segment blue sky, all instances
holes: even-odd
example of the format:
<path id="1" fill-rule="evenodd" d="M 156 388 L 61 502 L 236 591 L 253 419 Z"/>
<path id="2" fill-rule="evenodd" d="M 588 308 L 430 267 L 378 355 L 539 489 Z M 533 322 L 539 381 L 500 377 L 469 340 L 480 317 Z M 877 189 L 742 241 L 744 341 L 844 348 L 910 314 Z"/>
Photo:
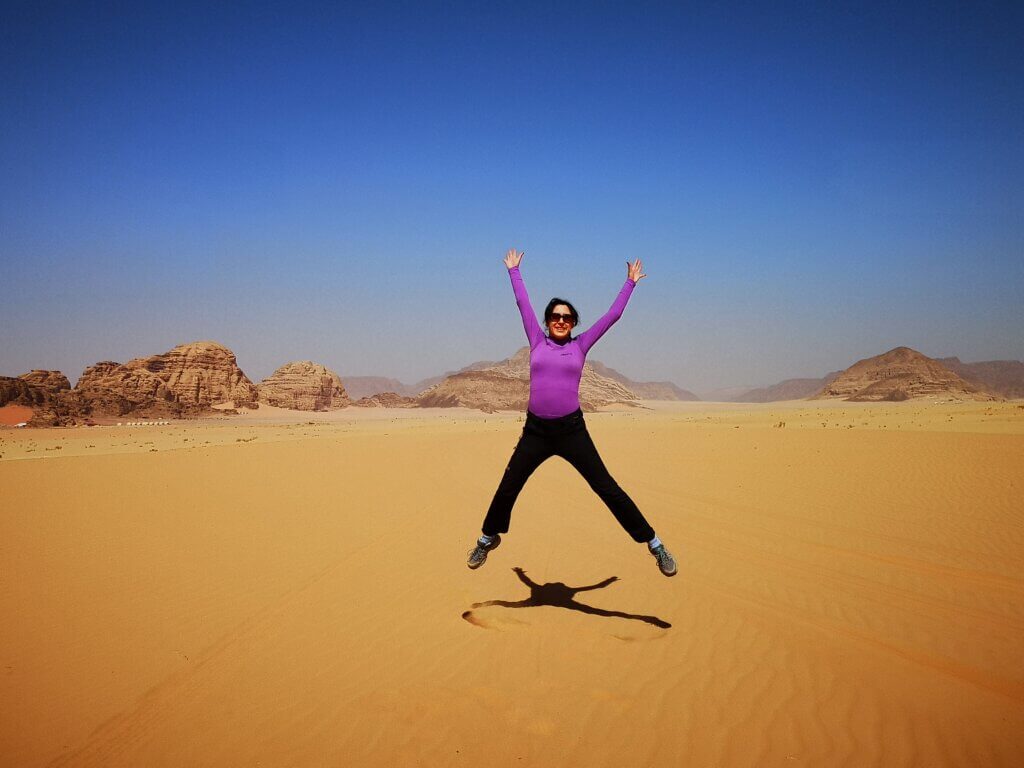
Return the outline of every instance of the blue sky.
<path id="1" fill-rule="evenodd" d="M 257 381 L 292 359 L 314 359 L 346 375 L 388 375 L 410 382 L 479 360 L 505 358 L 526 342 L 501 256 L 511 245 L 527 252 L 521 267 L 537 313 L 554 294 L 575 302 L 585 327 L 607 309 L 626 277 L 626 261 L 640 257 L 646 272 L 621 319 L 590 354 L 635 378 L 669 380 L 698 391 L 826 373 L 904 343 L 932 356 L 959 355 L 963 360 L 1024 359 L 1024 58 L 1019 43 L 1021 4 L 757 5 L 590 3 L 242 4 L 228 9 L 186 4 L 5 2 L 0 43 L 0 252 L 5 297 L 0 305 L 0 375 L 56 367 L 75 380 L 87 364 L 158 353 L 180 342 L 211 338 L 233 348 L 243 369 Z"/>

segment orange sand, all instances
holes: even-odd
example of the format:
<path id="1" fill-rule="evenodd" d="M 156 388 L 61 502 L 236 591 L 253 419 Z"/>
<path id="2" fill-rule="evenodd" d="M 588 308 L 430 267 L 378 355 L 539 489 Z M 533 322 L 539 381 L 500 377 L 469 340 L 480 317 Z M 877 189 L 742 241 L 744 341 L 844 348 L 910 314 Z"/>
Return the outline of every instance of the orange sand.
<path id="1" fill-rule="evenodd" d="M 0 407 L 0 425 L 5 426 L 11 426 L 31 420 L 33 413 L 32 409 L 27 406 L 11 404 Z"/>
<path id="2" fill-rule="evenodd" d="M 587 414 L 591 432 L 608 466 L 680 560 L 680 575 L 666 580 L 565 461 L 553 458 L 536 472 L 515 506 L 512 531 L 479 572 L 466 569 L 465 556 L 521 429 L 521 416 L 456 410 L 343 412 L 282 417 L 280 413 L 167 426 L 0 431 L 0 766 L 198 766 L 617 766 L 634 765 L 757 766 L 1019 765 L 1024 751 L 1024 409 L 1019 404 L 865 404 L 796 402 L 761 405 L 647 403 L 652 409 Z M 592 607 L 660 618 L 672 627 L 551 607 L 482 607 L 461 618 L 474 602 L 528 597 L 511 567 L 522 567 L 534 581 L 583 586 L 617 575 L 618 582 L 576 597 Z"/>

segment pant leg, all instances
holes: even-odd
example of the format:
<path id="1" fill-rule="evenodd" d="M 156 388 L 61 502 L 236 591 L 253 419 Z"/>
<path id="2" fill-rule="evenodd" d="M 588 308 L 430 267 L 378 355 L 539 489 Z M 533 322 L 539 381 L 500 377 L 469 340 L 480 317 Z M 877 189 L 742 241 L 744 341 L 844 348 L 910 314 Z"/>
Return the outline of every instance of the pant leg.
<path id="1" fill-rule="evenodd" d="M 611 476 L 600 457 L 589 433 L 585 428 L 563 438 L 559 445 L 558 454 L 567 460 L 584 478 L 589 485 L 609 508 L 617 520 L 634 541 L 647 542 L 654 538 L 654 531 L 633 501 Z"/>
<path id="2" fill-rule="evenodd" d="M 486 515 L 482 528 L 483 533 L 490 536 L 508 531 L 512 509 L 519 494 L 529 477 L 540 464 L 552 455 L 550 440 L 524 429 L 519 441 L 507 466 Z"/>

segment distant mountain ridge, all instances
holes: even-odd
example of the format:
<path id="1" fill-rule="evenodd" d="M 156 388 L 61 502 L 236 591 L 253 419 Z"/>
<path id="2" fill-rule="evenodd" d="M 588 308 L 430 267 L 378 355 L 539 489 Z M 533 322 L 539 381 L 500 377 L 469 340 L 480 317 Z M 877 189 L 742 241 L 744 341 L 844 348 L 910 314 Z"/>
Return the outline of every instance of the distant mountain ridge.
<path id="1" fill-rule="evenodd" d="M 486 410 L 525 409 L 529 393 L 529 347 L 524 347 L 503 361 L 477 361 L 457 370 L 409 385 L 384 377 L 341 377 L 320 364 L 302 360 L 284 365 L 257 386 L 238 367 L 233 351 L 214 341 L 202 341 L 179 345 L 167 352 L 122 363 L 106 361 L 87 367 L 73 389 L 60 371 L 33 370 L 16 378 L 0 376 L 0 406 L 31 408 L 33 426 L 74 424 L 94 418 L 141 417 L 192 417 L 209 413 L 214 405 L 256 408 L 259 401 L 300 410 L 323 410 L 347 407 L 430 407 L 463 406 Z M 931 397 L 968 400 L 1024 398 L 1024 361 L 1004 360 L 964 363 L 957 357 L 932 359 L 908 347 L 899 347 L 819 379 L 807 378 L 789 379 L 767 387 L 749 388 L 729 398 L 735 402 L 770 402 L 783 399 L 824 398 L 876 401 Z M 596 360 L 586 362 L 580 390 L 581 405 L 588 411 L 613 402 L 636 406 L 641 399 L 699 400 L 697 395 L 670 382 L 637 382 Z"/>
<path id="2" fill-rule="evenodd" d="M 941 363 L 970 383 L 984 388 L 993 393 L 1009 399 L 1017 399 L 1024 398 L 1024 362 L 1015 360 L 1001 360 L 970 363 L 962 363 L 958 357 L 937 358 Z"/>
<path id="3" fill-rule="evenodd" d="M 16 379 L 0 378 L 0 406 L 12 403 L 33 407 L 32 423 L 35 427 L 72 424 L 97 418 L 114 418 L 122 416 L 192 417 L 211 412 L 213 405 L 229 401 L 238 406 L 257 408 L 257 388 L 238 367 L 234 353 L 216 341 L 200 341 L 179 345 L 165 353 L 133 359 L 125 363 L 102 361 L 86 368 L 72 390 L 61 372 L 34 371 Z M 26 391 L 19 390 L 19 383 L 30 388 Z"/>
<path id="4" fill-rule="evenodd" d="M 522 347 L 512 357 L 485 368 L 463 371 L 449 376 L 420 395 L 416 398 L 422 407 L 462 407 L 475 408 L 490 412 L 501 410 L 526 410 L 529 398 L 530 380 L 530 347 Z M 638 405 L 638 397 L 619 382 L 597 373 L 591 363 L 585 363 L 579 389 L 579 400 L 583 411 L 594 411 L 604 405 L 615 403 Z"/>
<path id="5" fill-rule="evenodd" d="M 370 376 L 355 376 L 343 377 L 346 390 L 353 398 L 366 398 L 389 392 L 410 397 L 417 397 L 450 377 L 469 372 L 485 370 L 497 366 L 513 358 L 508 358 L 504 361 L 477 361 L 455 371 L 449 371 L 439 376 L 429 377 L 409 386 L 396 379 Z M 587 364 L 596 374 L 620 383 L 641 399 L 690 401 L 701 400 L 697 395 L 670 382 L 638 382 L 596 360 L 588 360 Z"/>
<path id="6" fill-rule="evenodd" d="M 695 393 L 677 386 L 671 382 L 638 382 L 630 379 L 623 374 L 595 360 L 588 362 L 596 373 L 623 384 L 641 399 L 660 400 L 699 401 L 700 399 Z"/>
<path id="7" fill-rule="evenodd" d="M 477 361 L 455 371 L 448 371 L 440 375 L 426 378 L 412 384 L 405 384 L 397 379 L 378 376 L 349 376 L 343 377 L 346 390 L 353 398 L 369 398 L 379 394 L 392 393 L 408 397 L 415 397 L 450 376 L 467 371 L 480 370 L 494 365 L 499 361 Z"/>
<path id="8" fill-rule="evenodd" d="M 823 387 L 812 399 L 842 399 L 850 401 L 898 401 L 923 397 L 942 397 L 961 400 L 995 400 L 997 396 L 969 383 L 937 361 L 911 348 L 901 346 L 877 356 L 856 362 Z"/>
<path id="9" fill-rule="evenodd" d="M 801 399 L 814 395 L 838 376 L 840 372 L 835 371 L 822 378 L 800 378 L 788 379 L 771 386 L 752 389 L 730 399 L 733 402 L 768 402 Z"/>
<path id="10" fill-rule="evenodd" d="M 1005 360 L 964 363 L 957 357 L 933 358 L 933 360 L 958 376 L 978 391 L 1010 399 L 1024 398 L 1024 362 L 1013 360 Z M 726 399 L 732 402 L 770 402 L 809 398 L 816 394 L 832 382 L 843 371 L 835 371 L 819 379 L 811 378 L 788 379 L 770 386 L 750 389 Z"/>

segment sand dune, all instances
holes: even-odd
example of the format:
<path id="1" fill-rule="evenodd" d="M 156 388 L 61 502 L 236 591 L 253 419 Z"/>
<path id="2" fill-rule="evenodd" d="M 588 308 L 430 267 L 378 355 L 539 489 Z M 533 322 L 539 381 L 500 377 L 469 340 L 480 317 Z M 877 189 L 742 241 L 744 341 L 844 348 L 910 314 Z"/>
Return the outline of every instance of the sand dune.
<path id="1" fill-rule="evenodd" d="M 1024 408 L 1014 403 L 907 404 L 791 403 L 757 405 L 647 402 L 650 409 L 587 414 L 587 422 L 606 463 L 679 558 L 680 574 L 667 580 L 566 463 L 554 458 L 538 469 L 515 506 L 512 530 L 480 571 L 468 571 L 463 561 L 522 425 L 517 414 L 346 409 L 293 422 L 269 409 L 234 421 L 182 422 L 170 426 L 0 431 L 0 552 L 5 572 L 0 584 L 0 764 L 22 766 L 621 765 L 1018 765 L 1024 750 L 1024 505 Z M 597 584 L 618 579 L 572 597 L 584 610 L 563 606 L 570 589 Z M 514 566 L 537 585 L 535 604 L 522 605 L 532 593 Z"/>

